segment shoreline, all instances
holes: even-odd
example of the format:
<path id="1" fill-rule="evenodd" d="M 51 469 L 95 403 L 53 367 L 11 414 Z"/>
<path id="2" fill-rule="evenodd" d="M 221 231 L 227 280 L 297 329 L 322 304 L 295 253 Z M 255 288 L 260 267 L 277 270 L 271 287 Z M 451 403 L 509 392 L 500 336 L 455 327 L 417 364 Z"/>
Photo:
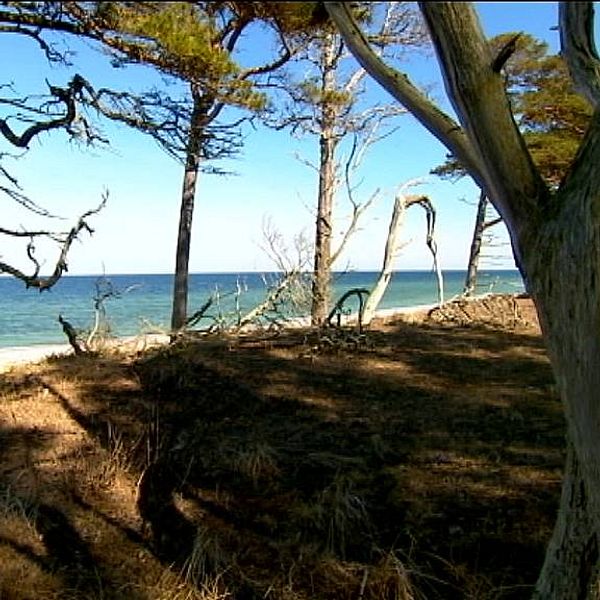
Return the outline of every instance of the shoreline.
<path id="1" fill-rule="evenodd" d="M 14 346 L 0 347 L 0 374 L 12 368 L 29 364 L 36 364 L 54 355 L 69 355 L 74 353 L 72 347 L 67 343 L 61 344 L 54 343 L 50 344 L 37 344 L 26 346 Z M 150 346 L 167 343 L 170 337 L 166 334 L 142 334 L 135 336 L 128 336 L 115 339 L 115 346 L 133 351 L 140 351 Z M 377 310 L 374 319 L 386 319 L 403 315 L 408 316 L 430 310 L 439 304 L 432 304 L 383 309 Z M 298 318 L 290 322 L 286 327 L 293 328 L 310 326 L 310 320 L 305 318 Z M 348 315 L 347 319 L 352 319 L 353 315 Z"/>
<path id="2" fill-rule="evenodd" d="M 73 349 L 69 343 L 62 344 L 42 344 L 26 346 L 12 346 L 0 348 L 0 374 L 16 367 L 36 364 L 52 356 L 66 356 L 74 354 Z M 129 336 L 116 339 L 113 344 L 116 348 L 125 349 L 133 352 L 137 351 L 141 351 L 149 347 L 169 342 L 169 336 L 162 334 L 142 334 L 137 336 Z"/>
<path id="3" fill-rule="evenodd" d="M 54 343 L 50 344 L 38 344 L 26 346 L 16 346 L 0 347 L 0 373 L 5 372 L 11 368 L 31 364 L 36 364 L 54 355 L 66 355 L 73 354 L 73 348 L 67 343 L 61 344 Z M 168 343 L 170 337 L 166 334 L 148 333 L 135 336 L 128 336 L 116 339 L 114 343 L 115 347 L 132 351 L 141 351 L 152 346 Z M 438 303 L 381 309 L 376 311 L 374 319 L 381 320 L 403 316 L 410 322 L 415 317 L 438 307 Z M 287 327 L 292 328 L 310 326 L 310 321 L 305 318 L 298 318 L 289 323 Z M 474 301 L 494 294 L 488 293 L 472 297 Z M 357 315 L 348 315 L 345 319 L 345 323 L 351 322 Z M 450 303 L 458 298 L 454 297 L 447 300 L 444 304 Z"/>

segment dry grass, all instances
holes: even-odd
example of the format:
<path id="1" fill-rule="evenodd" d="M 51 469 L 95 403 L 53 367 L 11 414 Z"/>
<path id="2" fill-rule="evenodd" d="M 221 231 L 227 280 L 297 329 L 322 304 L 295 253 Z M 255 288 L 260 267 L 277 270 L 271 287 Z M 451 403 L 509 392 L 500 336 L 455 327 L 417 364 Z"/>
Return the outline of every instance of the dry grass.
<path id="1" fill-rule="evenodd" d="M 527 305 L 502 302 L 495 308 L 490 299 L 480 312 L 473 305 L 422 323 L 389 320 L 375 325 L 357 346 L 338 333 L 333 344 L 316 343 L 314 333 L 297 331 L 267 339 L 252 337 L 201 340 L 133 355 L 116 354 L 52 359 L 43 364 L 0 375 L 0 599 L 89 599 L 222 600 L 226 599 L 327 600 L 519 599 L 529 597 L 550 534 L 558 498 L 563 454 L 563 417 L 537 327 Z"/>

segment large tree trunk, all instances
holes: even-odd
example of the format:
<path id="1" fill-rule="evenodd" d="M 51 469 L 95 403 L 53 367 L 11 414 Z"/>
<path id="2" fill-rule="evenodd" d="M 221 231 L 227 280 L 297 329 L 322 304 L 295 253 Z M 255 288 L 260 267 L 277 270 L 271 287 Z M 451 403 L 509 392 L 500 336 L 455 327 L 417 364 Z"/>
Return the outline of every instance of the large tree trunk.
<path id="1" fill-rule="evenodd" d="M 569 448 L 558 517 L 537 587 L 536 597 L 542 599 L 572 600 L 600 598 L 600 562 L 599 557 L 600 523 L 600 175 L 597 166 L 600 162 L 600 115 L 596 114 L 579 154 L 577 165 L 548 208 L 548 221 L 530 232 L 531 247 L 525 246 L 526 265 L 530 281 L 529 289 L 534 297 L 567 418 Z"/>
<path id="2" fill-rule="evenodd" d="M 183 182 L 177 243 L 173 293 L 173 300 L 171 322 L 171 329 L 174 333 L 184 327 L 187 317 L 189 262 L 192 224 L 195 196 L 199 169 L 205 111 L 199 96 L 194 93 L 194 105 L 191 119 Z"/>
<path id="3" fill-rule="evenodd" d="M 334 128 L 336 117 L 334 102 L 327 99 L 327 95 L 335 90 L 336 35 L 331 34 L 326 36 L 323 42 L 322 55 L 323 75 L 321 85 L 322 102 L 321 113 L 321 130 L 319 144 L 319 176 L 318 199 L 316 222 L 314 266 L 312 293 L 311 321 L 314 326 L 322 326 L 326 321 L 329 311 L 331 291 L 332 217 L 336 184 L 335 161 L 335 151 L 337 144 Z"/>
<path id="4" fill-rule="evenodd" d="M 593 524 L 586 485 L 583 479 L 577 456 L 571 443 L 569 445 L 560 508 L 552 538 L 547 548 L 545 562 L 539 577 L 534 595 L 535 599 L 544 600 L 548 599 L 575 600 L 600 597 L 598 586 L 598 536 Z"/>

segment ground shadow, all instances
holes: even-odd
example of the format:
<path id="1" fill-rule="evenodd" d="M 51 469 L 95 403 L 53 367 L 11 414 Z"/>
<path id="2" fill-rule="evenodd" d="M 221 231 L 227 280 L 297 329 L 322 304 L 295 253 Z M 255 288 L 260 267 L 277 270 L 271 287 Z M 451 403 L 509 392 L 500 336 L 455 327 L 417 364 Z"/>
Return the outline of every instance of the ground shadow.
<path id="1" fill-rule="evenodd" d="M 119 591 L 122 581 L 113 586 L 113 574 L 101 556 L 98 561 L 86 537 L 91 532 L 82 533 L 81 524 L 60 479 L 46 476 L 56 468 L 57 440 L 62 436 L 69 436 L 73 433 L 60 428 L 61 424 L 53 421 L 42 405 L 48 398 L 38 379 L 31 374 L 22 376 L 4 372 L 0 377 L 0 390 L 4 404 L 0 421 L 0 447 L 3 458 L 0 469 L 0 552 L 4 575 L 12 572 L 12 582 L 0 576 L 0 597 L 39 598 L 51 597 L 76 598 L 124 597 Z M 39 421 L 32 414 L 27 425 L 18 424 L 22 411 L 30 412 L 41 412 Z M 75 445 L 71 451 L 62 453 L 61 460 L 70 462 L 82 452 Z M 129 589 L 126 597 L 134 599 L 140 597 L 134 589 Z M 45 575 L 42 583 L 35 576 L 36 569 Z M 14 557 L 19 558 L 10 572 L 8 567 Z M 55 486 L 47 485 L 54 480 Z"/>
<path id="2" fill-rule="evenodd" d="M 484 328 L 443 328 L 400 324 L 368 334 L 356 347 L 318 347 L 300 332 L 267 339 L 206 340 L 178 345 L 146 355 L 131 364 L 113 365 L 126 379 L 140 383 L 140 390 L 92 377 L 80 383 L 85 392 L 76 403 L 65 396 L 78 421 L 104 444 L 111 445 L 106 430 L 117 428 L 135 451 L 140 478 L 138 510 L 150 527 L 153 547 L 165 562 L 186 566 L 194 556 L 203 575 L 227 573 L 227 583 L 239 598 L 263 597 L 274 580 L 294 580 L 294 584 L 323 598 L 354 598 L 360 592 L 364 569 L 373 569 L 389 551 L 420 568 L 424 576 L 413 575 L 429 598 L 464 598 L 469 586 L 500 590 L 495 597 L 522 598 L 535 580 L 554 518 L 560 488 L 564 427 L 560 404 L 553 392 L 552 376 L 539 336 Z M 66 378 L 78 359 L 54 363 L 55 373 Z M 327 556 L 346 566 L 333 575 Z M 351 565 L 364 565 L 359 573 Z"/>

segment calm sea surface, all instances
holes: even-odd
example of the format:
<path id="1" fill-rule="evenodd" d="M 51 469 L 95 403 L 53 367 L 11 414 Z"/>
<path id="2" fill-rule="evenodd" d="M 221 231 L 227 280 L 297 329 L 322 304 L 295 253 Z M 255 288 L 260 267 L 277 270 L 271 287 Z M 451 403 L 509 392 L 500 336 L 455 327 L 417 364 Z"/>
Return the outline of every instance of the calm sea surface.
<path id="1" fill-rule="evenodd" d="M 27 290 L 21 282 L 9 277 L 0 277 L 0 347 L 26 346 L 67 342 L 57 319 L 60 313 L 78 329 L 89 329 L 93 323 L 97 276 L 66 276 L 54 288 L 41 294 L 35 290 Z M 112 333 L 117 336 L 125 336 L 154 331 L 166 330 L 169 324 L 172 289 L 172 275 L 114 275 L 105 277 L 121 295 L 107 299 L 105 306 Z M 232 314 L 235 309 L 235 289 L 242 289 L 239 300 L 241 313 L 249 309 L 264 299 L 266 292 L 265 278 L 270 281 L 277 274 L 244 273 L 228 274 L 192 274 L 190 282 L 189 314 L 198 310 L 217 288 L 223 297 L 219 308 L 212 309 L 212 313 Z M 436 275 L 429 271 L 399 271 L 394 273 L 392 280 L 380 305 L 380 309 L 432 304 L 437 302 Z M 521 292 L 524 288 L 518 271 L 481 271 L 479 275 L 478 293 L 493 292 Z M 371 288 L 377 277 L 377 272 L 350 272 L 334 276 L 334 297 L 338 298 L 345 291 L 352 288 Z M 445 271 L 444 276 L 444 291 L 446 299 L 462 292 L 465 271 Z"/>

